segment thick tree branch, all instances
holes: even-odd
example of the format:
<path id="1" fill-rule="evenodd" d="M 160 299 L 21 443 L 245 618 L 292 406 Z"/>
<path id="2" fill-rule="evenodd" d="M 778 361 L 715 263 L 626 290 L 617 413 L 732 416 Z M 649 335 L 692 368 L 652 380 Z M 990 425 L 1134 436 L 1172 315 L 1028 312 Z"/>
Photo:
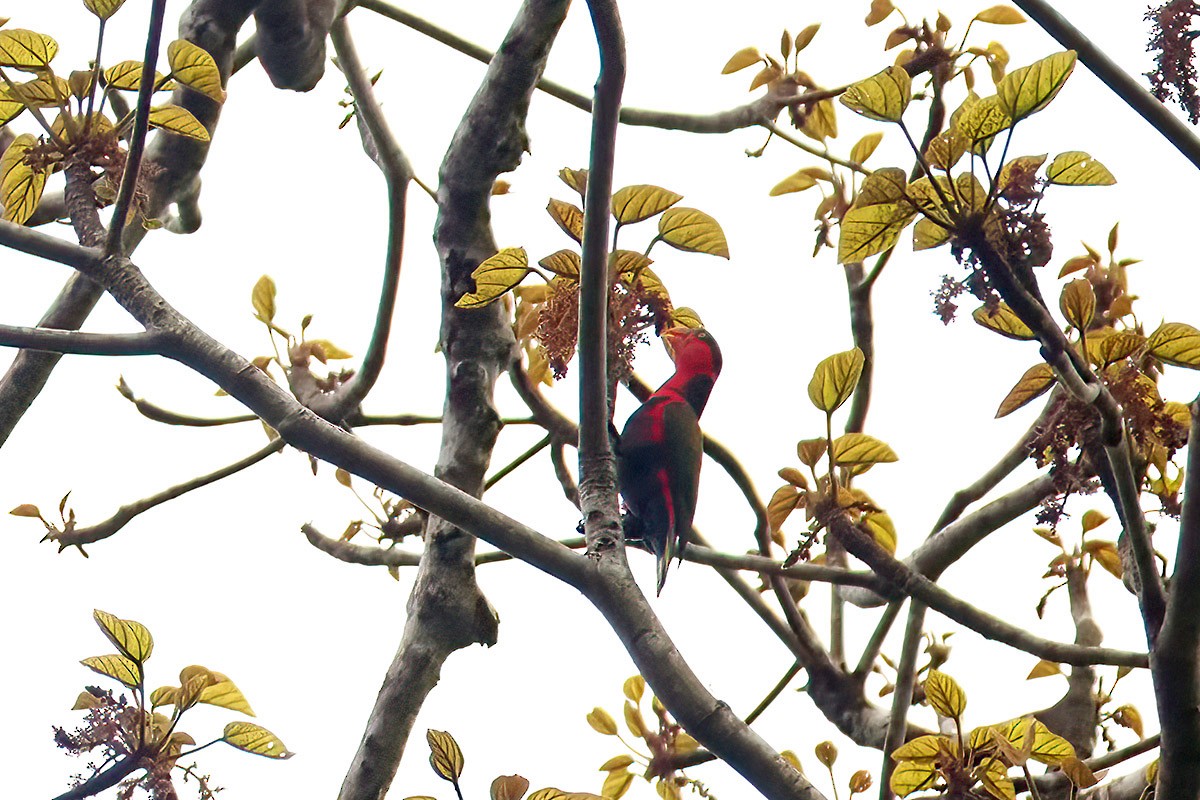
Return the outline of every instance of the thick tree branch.
<path id="1" fill-rule="evenodd" d="M 1200 398 L 1192 402 L 1183 503 L 1174 572 L 1163 625 L 1151 656 L 1157 707 L 1162 738 L 1162 753 L 1158 781 L 1159 797 L 1200 796 L 1200 726 L 1200 676 L 1197 672 L 1197 654 L 1200 650 Z"/>
<path id="2" fill-rule="evenodd" d="M 513 361 L 513 335 L 500 303 L 480 309 L 457 309 L 455 302 L 474 287 L 471 274 L 477 265 L 498 250 L 491 232 L 488 205 L 496 176 L 516 168 L 528 144 L 524 126 L 530 98 L 567 9 L 566 0 L 528 0 L 521 7 L 481 85 L 462 118 L 442 163 L 437 197 L 439 209 L 434 235 L 442 271 L 442 318 L 440 339 L 446 362 L 447 387 L 441 448 L 435 475 L 472 498 L 481 493 L 500 422 L 492 397 L 496 377 Z M 378 800 L 394 776 L 418 710 L 437 681 L 441 666 L 454 651 L 475 643 L 493 644 L 497 634 L 497 616 L 478 587 L 474 572 L 475 539 L 463 529 L 461 516 L 422 503 L 408 491 L 399 493 L 429 511 L 424 550 L 409 603 L 404 634 L 341 790 L 341 800 Z M 547 539 L 533 547 L 545 556 L 552 547 L 559 565 L 575 571 L 578 556 Z M 517 557 L 523 553 L 501 546 Z"/>

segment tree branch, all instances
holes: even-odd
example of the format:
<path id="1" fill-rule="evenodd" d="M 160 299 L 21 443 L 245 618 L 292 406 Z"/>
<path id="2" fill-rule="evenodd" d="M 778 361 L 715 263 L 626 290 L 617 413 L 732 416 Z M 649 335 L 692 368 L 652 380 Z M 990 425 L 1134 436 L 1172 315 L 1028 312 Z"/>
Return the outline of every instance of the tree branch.
<path id="1" fill-rule="evenodd" d="M 131 356 L 160 355 L 159 342 L 161 337 L 155 332 L 119 334 L 96 334 L 45 328 L 33 328 L 16 326 L 0 325 L 0 347 L 10 347 L 50 353 L 101 356 Z"/>
<path id="2" fill-rule="evenodd" d="M 373 387 L 383 367 L 395 308 L 403 253 L 408 185 L 413 176 L 412 168 L 387 124 L 357 52 L 343 16 L 331 27 L 331 38 L 338 56 L 338 63 L 349 84 L 355 103 L 356 118 L 365 150 L 382 171 L 387 188 L 389 216 L 388 240 L 384 273 L 372 336 L 358 372 L 344 386 L 337 399 L 348 409 L 357 408 Z"/>
<path id="3" fill-rule="evenodd" d="M 1168 110 L 1137 81 L 1126 73 L 1102 50 L 1044 0 L 1014 0 L 1015 4 L 1024 11 L 1051 36 L 1066 48 L 1075 50 L 1081 63 L 1133 110 L 1142 117 L 1196 167 L 1200 169 L 1200 141 L 1187 124 Z"/>
<path id="4" fill-rule="evenodd" d="M 139 515 L 155 507 L 192 491 L 209 485 L 254 465 L 283 449 L 285 442 L 281 439 L 275 439 L 250 455 L 212 472 L 194 478 L 132 503 L 121 506 L 113 516 L 97 524 L 48 534 L 45 538 L 58 544 L 60 552 L 68 547 L 94 543 L 112 536 Z"/>
<path id="5" fill-rule="evenodd" d="M 1200 677 L 1197 673 L 1196 656 L 1200 646 L 1200 397 L 1191 404 L 1191 422 L 1188 439 L 1188 452 L 1178 544 L 1164 622 L 1151 656 L 1157 707 L 1162 738 L 1162 756 L 1159 769 L 1158 788 L 1161 797 L 1200 796 L 1200 771 L 1195 768 L 1200 762 Z"/>

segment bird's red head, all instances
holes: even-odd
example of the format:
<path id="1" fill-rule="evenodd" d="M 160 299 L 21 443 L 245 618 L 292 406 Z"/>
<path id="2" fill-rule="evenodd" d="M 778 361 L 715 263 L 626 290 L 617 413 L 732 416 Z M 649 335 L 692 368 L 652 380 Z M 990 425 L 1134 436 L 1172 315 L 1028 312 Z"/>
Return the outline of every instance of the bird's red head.
<path id="1" fill-rule="evenodd" d="M 676 372 L 687 376 L 696 375 L 708 375 L 714 380 L 720 372 L 722 365 L 722 358 L 720 350 L 713 336 L 702 328 L 673 327 L 664 331 L 661 335 L 676 366 Z"/>

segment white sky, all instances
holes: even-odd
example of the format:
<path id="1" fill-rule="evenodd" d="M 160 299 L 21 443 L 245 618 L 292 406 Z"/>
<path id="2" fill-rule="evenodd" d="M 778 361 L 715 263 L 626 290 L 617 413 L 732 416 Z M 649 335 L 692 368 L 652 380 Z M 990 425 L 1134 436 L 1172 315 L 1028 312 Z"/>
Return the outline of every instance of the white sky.
<path id="1" fill-rule="evenodd" d="M 399 637 L 412 571 L 397 584 L 382 570 L 341 564 L 309 547 L 298 530 L 308 520 L 333 536 L 361 511 L 326 468 L 314 479 L 305 457 L 291 450 L 231 479 L 146 514 L 82 558 L 41 543 L 37 522 L 0 516 L 0 597 L 7 610 L 3 679 L 10 692 L 0 748 L 9 758 L 12 796 L 54 796 L 80 764 L 55 751 L 48 726 L 76 721 L 68 709 L 84 684 L 102 682 L 77 660 L 111 650 L 90 619 L 94 607 L 146 623 L 157 638 L 150 685 L 173 683 L 180 667 L 197 662 L 228 674 L 297 757 L 281 764 L 214 747 L 197 757 L 228 798 L 335 796 Z M 204 177 L 204 226 L 195 236 L 152 235 L 135 257 L 164 296 L 210 333 L 248 357 L 268 352 L 269 343 L 250 313 L 249 289 L 263 272 L 276 278 L 282 326 L 314 313 L 311 333 L 360 355 L 368 339 L 385 243 L 384 186 L 351 127 L 338 132 L 343 82 L 333 73 L 309 95 L 275 92 L 255 65 L 235 78 Z M 814 159 L 778 141 L 757 161 L 743 155 L 763 142 L 757 129 L 717 137 L 623 128 L 616 184 L 659 183 L 720 220 L 734 256 L 728 261 L 656 248 L 657 266 L 677 304 L 695 307 L 721 342 L 726 365 L 704 418 L 706 431 L 735 448 L 766 498 L 778 484 L 775 469 L 796 464 L 794 443 L 823 429 L 803 390 L 818 359 L 850 346 L 843 280 L 831 250 L 811 259 L 814 193 L 769 199 L 771 185 Z M 494 776 L 519 772 L 538 787 L 598 792 L 600 763 L 624 750 L 590 730 L 583 717 L 596 704 L 619 716 L 622 682 L 633 666 L 599 616 L 572 591 L 524 565 L 483 568 L 480 581 L 502 619 L 499 645 L 456 653 L 423 711 L 392 796 L 453 793 L 427 768 L 424 729 L 449 729 L 465 749 L 467 790 L 481 797 Z M 949 497 L 993 463 L 1032 420 L 1032 408 L 994 422 L 998 401 L 1037 356 L 1036 346 L 1000 339 L 963 318 L 946 329 L 934 318 L 930 296 L 943 273 L 962 274 L 945 250 L 896 256 L 875 291 L 879 375 L 867 431 L 891 443 L 902 461 L 879 467 L 861 482 L 898 524 L 901 553 L 919 544 Z M 167 407 L 201 415 L 237 414 L 237 404 L 179 366 L 152 360 L 67 358 L 4 449 L 0 508 L 32 501 L 49 512 L 67 490 L 83 525 L 103 520 L 121 505 L 241 457 L 265 442 L 257 424 L 204 431 L 170 428 L 143 419 L 111 388 L 123 374 L 138 394 Z M 1130 272 L 1142 319 L 1192 322 L 1197 286 L 1188 243 L 1196 172 L 1081 66 L 1051 108 L 1018 127 L 1011 154 L 1087 150 L 1110 167 L 1120 184 L 1108 189 L 1051 188 L 1044 206 L 1054 231 L 1055 258 L 1041 277 L 1051 298 L 1058 268 L 1085 240 L 1100 248 L 1113 222 L 1121 221 L 1121 255 L 1145 259 Z M 826 4 L 819 12 L 768 0 L 718 6 L 663 0 L 623 8 L 629 51 L 628 106 L 712 112 L 745 102 L 750 74 L 719 75 L 728 55 L 747 44 L 774 50 L 782 28 L 825 23 L 800 65 L 826 86 L 863 78 L 893 62 L 880 48 L 891 25 L 862 28 L 868 3 Z M 357 11 L 350 20 L 366 65 L 386 69 L 377 87 L 394 130 L 421 178 L 432 183 L 446 145 L 484 67 L 399 25 Z M 684 564 L 654 606 L 704 681 L 739 713 L 748 712 L 788 668 L 792 658 L 710 571 Z M 414 189 L 391 361 L 366 410 L 438 414 L 442 395 L 442 360 L 435 346 L 438 270 L 430 239 L 433 205 Z M 572 200 L 556 171 L 587 164 L 588 117 L 540 94 L 529 116 L 532 151 L 493 210 L 497 241 L 541 257 L 570 243 L 542 211 L 549 196 Z M 1042 623 L 1033 615 L 1050 549 L 1022 521 L 991 537 L 942 580 L 980 606 L 1053 639 L 1072 637 L 1061 594 Z M 961 633 L 948 669 L 968 691 L 970 724 L 993 722 L 1053 703 L 1063 687 L 1059 679 L 1023 682 L 1034 660 Z M 578 513 L 562 500 L 544 454 L 500 484 L 487 499 L 553 537 L 572 536 Z M 1120 5 L 1100 19 L 1094 4 L 1073 0 L 1057 5 L 1134 75 L 1149 69 L 1140 4 Z M 0 264 L 0 322 L 33 325 L 68 273 L 65 268 L 9 255 Z M 65 72 L 92 57 L 94 28 L 76 0 L 45 0 L 10 6 L 11 24 L 51 33 L 63 44 L 56 64 Z M 752 518 L 727 477 L 707 465 L 696 526 L 720 548 L 738 553 L 752 547 Z M 818 786 L 828 792 L 810 748 L 835 733 L 804 697 L 788 691 L 755 726 L 776 746 L 798 751 Z M 498 44 L 518 3 L 421 0 L 404 6 L 489 48 Z M 590 92 L 597 61 L 583 2 L 572 10 L 546 73 L 553 80 Z M 1109 647 L 1144 648 L 1134 599 L 1103 573 L 1092 593 Z M 976 28 L 972 42 L 1003 41 L 1016 68 L 1060 49 L 1032 25 Z M 439 431 L 429 428 L 363 430 L 362 435 L 412 464 L 431 469 Z M 113 22 L 106 62 L 140 57 L 148 2 L 131 0 Z M 516 426 L 502 433 L 492 468 L 499 468 L 540 438 L 536 430 Z M 692 772 L 722 798 L 745 796 L 748 790 L 729 770 L 708 767 Z M 221 709 L 189 711 L 187 730 L 203 743 L 233 716 Z M 911 163 L 898 131 L 889 129 L 870 166 Z M 879 769 L 877 753 L 855 753 L 840 742 L 839 791 L 855 768 Z M 122 311 L 106 300 L 87 325 L 93 331 L 132 330 Z M 1162 384 L 1168 399 L 1191 400 L 1200 381 L 1170 369 Z M 842 109 L 837 153 L 875 128 Z M 1145 677 L 1127 680 L 1130 700 L 1153 720 Z M 852 613 L 851 656 L 873 626 L 873 613 Z M 940 7 L 960 26 L 984 5 L 947 0 Z M 804 605 L 823 633 L 827 592 L 816 587 Z M 657 348 L 638 367 L 652 383 L 670 370 Z M 570 381 L 549 396 L 572 415 L 576 401 Z M 652 579 L 651 559 L 635 553 L 632 564 L 644 586 Z M 519 403 L 505 382 L 498 391 L 503 410 L 519 415 Z M 934 3 L 906 3 L 910 19 L 937 15 Z M 932 614 L 928 624 L 940 633 L 957 627 Z M 1169 524 L 1157 546 L 1173 555 Z M 169 29 L 186 4 L 170 2 Z M 653 796 L 639 781 L 628 797 Z"/>

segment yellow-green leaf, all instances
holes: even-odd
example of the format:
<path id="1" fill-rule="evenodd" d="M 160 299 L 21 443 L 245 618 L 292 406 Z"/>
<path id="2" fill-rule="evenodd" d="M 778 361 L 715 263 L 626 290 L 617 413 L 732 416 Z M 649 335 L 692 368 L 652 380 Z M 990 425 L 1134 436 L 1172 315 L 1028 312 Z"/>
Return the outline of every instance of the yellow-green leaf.
<path id="1" fill-rule="evenodd" d="M 944 752 L 949 742 L 946 736 L 927 734 L 918 737 L 902 745 L 892 752 L 892 760 L 903 761 L 910 761 L 928 764 L 932 764 Z"/>
<path id="2" fill-rule="evenodd" d="M 1013 124 L 1012 118 L 1004 109 L 998 96 L 993 95 L 978 100 L 968 105 L 964 103 L 964 107 L 955 124 L 955 129 L 970 145 L 976 152 L 985 149 L 990 139 Z"/>
<path id="3" fill-rule="evenodd" d="M 102 704 L 100 699 L 88 691 L 82 691 L 77 698 L 70 710 L 88 710 L 96 707 Z"/>
<path id="4" fill-rule="evenodd" d="M 1034 720 L 1034 741 L 1030 757 L 1036 761 L 1051 766 L 1058 766 L 1066 759 L 1075 757 L 1074 747 L 1064 738 L 1050 731 L 1042 722 Z"/>
<path id="5" fill-rule="evenodd" d="M 134 60 L 128 60 L 120 62 L 104 71 L 105 84 L 111 89 L 127 91 L 139 91 L 143 72 L 143 62 Z M 162 83 L 165 76 L 155 71 L 155 87 L 169 88 Z"/>
<path id="6" fill-rule="evenodd" d="M 0 201 L 4 207 L 3 219 L 19 224 L 24 224 L 36 209 L 44 189 L 47 174 L 40 170 L 35 170 L 24 162 L 29 150 L 37 144 L 37 139 L 32 134 L 24 133 L 15 138 L 0 158 Z"/>
<path id="7" fill-rule="evenodd" d="M 1097 186 L 1112 185 L 1116 183 L 1116 179 L 1104 165 L 1085 152 L 1077 151 L 1069 151 L 1057 155 L 1047 169 L 1047 178 L 1050 184 L 1080 186 Z"/>
<path id="8" fill-rule="evenodd" d="M 276 759 L 287 759 L 295 755 L 286 748 L 280 739 L 268 730 L 252 723 L 244 722 L 231 722 L 225 726 L 222 739 L 227 743 L 240 750 L 250 753 Z"/>
<path id="9" fill-rule="evenodd" d="M 831 99 L 825 98 L 812 105 L 808 114 L 804 117 L 801 127 L 801 132 L 818 141 L 823 141 L 827 138 L 836 138 L 838 134 L 836 107 Z"/>
<path id="10" fill-rule="evenodd" d="M 824 437 L 799 441 L 797 445 L 797 454 L 800 461 L 812 469 L 825 454 L 828 442 Z"/>
<path id="11" fill-rule="evenodd" d="M 838 246 L 838 263 L 861 261 L 894 246 L 902 232 L 916 215 L 916 210 L 907 200 L 894 203 L 880 203 L 861 207 L 856 204 L 846 214 L 842 222 Z"/>
<path id="12" fill-rule="evenodd" d="M 117 12 L 124 5 L 125 0 L 83 0 L 85 7 L 102 20 L 107 20 Z"/>
<path id="13" fill-rule="evenodd" d="M 809 173 L 808 169 L 802 169 L 779 182 L 770 190 L 769 195 L 773 197 L 789 193 L 800 192 L 817 185 L 817 180 Z"/>
<path id="14" fill-rule="evenodd" d="M 1078 279 L 1070 282 L 1064 286 L 1060 296 L 1060 309 L 1069 323 L 1078 330 L 1086 330 L 1094 317 L 1096 305 L 1096 298 L 1094 290 L 1090 282 L 1084 279 Z"/>
<path id="15" fill-rule="evenodd" d="M 796 508 L 800 507 L 805 496 L 793 484 L 786 484 L 775 491 L 767 506 L 767 520 L 771 531 L 779 531 L 786 519 Z"/>
<path id="16" fill-rule="evenodd" d="M 198 702 L 240 712 L 252 717 L 256 716 L 248 702 L 236 685 L 231 681 L 223 676 L 219 676 L 221 680 L 203 689 L 199 695 Z"/>
<path id="17" fill-rule="evenodd" d="M 605 735 L 617 735 L 618 731 L 617 725 L 609 713 L 602 708 L 596 707 L 586 717 L 587 721 L 592 728 L 598 732 Z"/>
<path id="18" fill-rule="evenodd" d="M 1149 354 L 1169 364 L 1194 369 L 1200 369 L 1200 330 L 1184 323 L 1165 323 L 1152 333 L 1147 342 L 1147 349 Z"/>
<path id="19" fill-rule="evenodd" d="M 1113 721 L 1120 725 L 1133 731 L 1140 739 L 1144 737 L 1144 728 L 1142 718 L 1140 713 L 1135 706 L 1126 704 L 1118 708 L 1113 714 Z"/>
<path id="20" fill-rule="evenodd" d="M 622 754 L 611 758 L 600 767 L 598 771 L 609 772 L 617 770 L 623 770 L 632 765 L 634 762 L 631 756 Z"/>
<path id="21" fill-rule="evenodd" d="M 1001 403 L 996 414 L 996 418 L 1001 418 L 1022 407 L 1049 389 L 1055 381 L 1053 371 L 1046 363 L 1040 363 L 1026 371 L 1018 382 L 1009 392 Z"/>
<path id="22" fill-rule="evenodd" d="M 895 555 L 897 548 L 898 538 L 894 523 L 888 514 L 884 512 L 870 512 L 864 516 L 862 521 L 877 543 L 890 554 Z"/>
<path id="23" fill-rule="evenodd" d="M 682 200 L 683 196 L 654 185 L 635 185 L 622 188 L 612 195 L 612 213 L 619 224 L 631 224 L 647 219 L 664 211 Z"/>
<path id="24" fill-rule="evenodd" d="M 270 324 L 273 320 L 276 312 L 276 286 L 272 278 L 266 274 L 258 279 L 252 290 L 251 301 L 257 317 L 260 321 Z"/>
<path id="25" fill-rule="evenodd" d="M 1114 542 L 1102 540 L 1089 540 L 1084 542 L 1082 548 L 1085 553 L 1089 554 L 1107 571 L 1120 580 L 1123 576 L 1123 565 Z"/>
<path id="26" fill-rule="evenodd" d="M 141 663 L 147 660 L 153 652 L 154 642 L 149 630 L 142 624 L 132 620 L 127 620 L 97 609 L 93 613 L 94 619 L 104 634 L 121 653 L 133 661 Z"/>
<path id="27" fill-rule="evenodd" d="M 931 707 L 940 715 L 955 719 L 960 719 L 966 705 L 966 695 L 956 681 L 948 675 L 938 670 L 931 670 L 924 684 L 926 695 Z"/>
<path id="28" fill-rule="evenodd" d="M 911 98 L 911 77 L 903 68 L 892 66 L 869 78 L 851 85 L 841 96 L 841 102 L 858 113 L 876 120 L 888 122 L 899 122 Z"/>
<path id="29" fill-rule="evenodd" d="M 807 47 L 811 42 L 818 31 L 821 25 L 820 23 L 815 23 L 807 26 L 794 36 L 794 51 L 798 53 Z"/>
<path id="30" fill-rule="evenodd" d="M 850 160 L 859 164 L 863 164 L 875 151 L 882 139 L 883 135 L 883 131 L 877 131 L 868 134 L 863 137 L 852 147 L 850 155 Z"/>
<path id="31" fill-rule="evenodd" d="M 49 36 L 25 29 L 0 29 L 0 67 L 11 67 L 25 71 L 37 71 L 47 67 L 58 51 L 58 43 Z"/>
<path id="32" fill-rule="evenodd" d="M 575 205 L 552 198 L 548 203 L 546 210 L 559 226 L 566 233 L 577 242 L 581 242 L 583 233 L 583 211 Z"/>
<path id="33" fill-rule="evenodd" d="M 856 347 L 850 350 L 835 354 L 824 359 L 816 366 L 808 387 L 808 395 L 816 408 L 830 414 L 849 399 L 858 383 L 865 361 L 864 353 Z"/>
<path id="34" fill-rule="evenodd" d="M 1042 109 L 1052 101 L 1072 72 L 1076 62 L 1076 51 L 1067 50 L 1042 59 L 1029 66 L 1018 69 L 1006 75 L 996 86 L 1001 108 L 1013 121 L 1019 121 Z"/>
<path id="35" fill-rule="evenodd" d="M 938 774 L 933 765 L 929 763 L 905 760 L 898 763 L 892 773 L 889 783 L 891 790 L 900 797 L 905 797 L 914 792 L 932 787 L 937 778 Z"/>
<path id="36" fill-rule="evenodd" d="M 986 306 L 981 306 L 972 313 L 972 318 L 980 325 L 1013 340 L 1034 340 L 1035 336 L 1031 329 L 1022 322 L 1006 303 L 1000 303 L 994 308 L 990 309 Z"/>
<path id="37" fill-rule="evenodd" d="M 1083 514 L 1081 521 L 1082 532 L 1085 534 L 1104 524 L 1110 518 L 1098 510 L 1090 509 Z"/>
<path id="38" fill-rule="evenodd" d="M 681 326 L 696 329 L 704 327 L 702 320 L 694 310 L 688 307 L 677 307 L 672 310 L 671 315 L 672 326 L 677 327 Z"/>
<path id="39" fill-rule="evenodd" d="M 1033 680 L 1039 678 L 1063 674 L 1060 665 L 1052 661 L 1042 659 L 1033 667 L 1025 680 Z"/>
<path id="40" fill-rule="evenodd" d="M 940 134 L 931 140 L 925 151 L 926 160 L 934 167 L 947 171 L 955 165 L 967 151 L 970 143 L 955 127 Z"/>
<path id="41" fill-rule="evenodd" d="M 567 794 L 556 788 L 549 787 L 535 791 L 525 800 L 564 800 L 567 796 Z"/>
<path id="42" fill-rule="evenodd" d="M 31 108 L 43 108 L 63 106 L 71 95 L 70 85 L 67 80 L 58 76 L 43 75 L 29 81 L 16 84 L 6 88 L 6 94 L 9 99 L 18 101 Z"/>
<path id="43" fill-rule="evenodd" d="M 1006 766 L 1001 760 L 993 758 L 985 761 L 978 766 L 975 771 L 975 776 L 982 784 L 986 792 L 997 800 L 1015 800 L 1015 790 L 1011 780 L 1007 776 Z"/>
<path id="44" fill-rule="evenodd" d="M 609 262 L 610 276 L 620 276 L 622 280 L 630 283 L 639 276 L 654 262 L 642 253 L 634 251 L 617 249 L 610 253 Z"/>
<path id="45" fill-rule="evenodd" d="M 323 363 L 325 363 L 330 360 L 341 360 L 353 358 L 352 354 L 337 346 L 328 340 L 324 339 L 314 339 L 307 342 L 314 356 Z"/>
<path id="46" fill-rule="evenodd" d="M 751 66 L 761 61 L 763 57 L 761 53 L 757 47 L 746 47 L 736 52 L 728 61 L 721 71 L 721 74 L 731 74 Z"/>
<path id="47" fill-rule="evenodd" d="M 457 308 L 476 308 L 488 305 L 520 283 L 530 272 L 526 250 L 519 248 L 505 248 L 479 264 L 472 273 L 476 286 L 475 291 L 463 295 L 456 303 Z"/>
<path id="48" fill-rule="evenodd" d="M 138 664 L 126 656 L 117 654 L 106 655 L 81 659 L 81 664 L 98 673 L 114 679 L 130 688 L 135 688 L 140 684 L 141 674 Z"/>
<path id="49" fill-rule="evenodd" d="M 832 446 L 833 459 L 836 464 L 842 466 L 869 465 L 894 462 L 899 459 L 894 451 L 885 443 L 868 435 L 859 433 L 844 434 L 833 441 Z"/>
<path id="50" fill-rule="evenodd" d="M 154 690 L 150 695 L 151 702 L 153 707 L 169 705 L 177 705 L 180 703 L 181 691 L 180 687 L 167 686 L 163 686 Z"/>
<path id="51" fill-rule="evenodd" d="M 980 12 L 974 17 L 975 20 L 986 23 L 1007 25 L 1014 24 L 1020 24 L 1026 21 L 1023 15 L 1015 9 L 1008 6 L 997 5 Z"/>
<path id="52" fill-rule="evenodd" d="M 639 703 L 643 697 L 646 685 L 644 678 L 640 675 L 634 675 L 627 679 L 623 684 L 623 694 L 630 700 L 635 703 Z"/>
<path id="53" fill-rule="evenodd" d="M 578 280 L 581 267 L 581 257 L 577 252 L 567 249 L 562 249 L 540 260 L 539 265 L 557 275 Z"/>
<path id="54" fill-rule="evenodd" d="M 461 749 L 453 737 L 447 732 L 428 729 L 426 738 L 431 751 L 430 758 L 431 767 L 439 776 L 448 781 L 456 783 L 462 772 L 464 765 L 464 759 Z"/>
<path id="55" fill-rule="evenodd" d="M 190 112 L 181 107 L 170 104 L 151 108 L 148 117 L 149 126 L 199 141 L 205 142 L 210 141 L 210 136 L 207 130 Z"/>
<path id="56" fill-rule="evenodd" d="M 191 42 L 180 39 L 172 42 L 168 47 L 168 60 L 173 76 L 179 83 L 205 95 L 219 103 L 225 102 L 226 94 L 222 87 L 219 69 L 211 55 L 205 50 Z"/>
<path id="57" fill-rule="evenodd" d="M 529 786 L 529 781 L 522 776 L 514 775 L 496 777 L 490 787 L 490 800 L 521 800 Z"/>
<path id="58" fill-rule="evenodd" d="M 954 181 L 956 200 L 962 212 L 967 213 L 977 212 L 982 210 L 989 194 L 974 174 L 966 172 L 957 176 Z"/>
<path id="59" fill-rule="evenodd" d="M 610 772 L 606 777 L 603 783 L 601 791 L 603 796 L 607 800 L 618 800 L 625 795 L 632 783 L 634 777 L 632 773 L 624 770 Z"/>
<path id="60" fill-rule="evenodd" d="M 665 211 L 659 219 L 659 231 L 658 238 L 677 249 L 692 252 L 706 253 L 728 259 L 730 254 L 724 233 L 717 221 L 706 213 L 693 208 L 675 207 Z"/>
<path id="61" fill-rule="evenodd" d="M 914 252 L 934 248 L 947 243 L 951 236 L 951 231 L 939 224 L 928 218 L 923 217 L 914 224 L 913 233 Z"/>
<path id="62" fill-rule="evenodd" d="M 1101 367 L 1106 367 L 1111 364 L 1129 357 L 1141 349 L 1146 343 L 1146 337 L 1131 330 L 1117 331 L 1110 329 L 1101 329 L 1109 331 L 1108 335 L 1096 336 L 1096 332 L 1089 332 L 1087 343 L 1089 357 Z"/>
<path id="63" fill-rule="evenodd" d="M 560 179 L 582 197 L 585 195 L 588 175 L 588 169 L 581 169 L 577 170 L 568 168 L 562 168 L 558 174 Z"/>
<path id="64" fill-rule="evenodd" d="M 873 205 L 889 203 L 897 203 L 906 198 L 907 176 L 904 170 L 894 167 L 887 167 L 876 170 L 865 178 L 854 200 L 854 206 L 859 208 Z"/>
<path id="65" fill-rule="evenodd" d="M 9 99 L 4 95 L 0 93 L 0 126 L 6 125 L 20 115 L 27 107 L 24 103 L 17 100 Z"/>

